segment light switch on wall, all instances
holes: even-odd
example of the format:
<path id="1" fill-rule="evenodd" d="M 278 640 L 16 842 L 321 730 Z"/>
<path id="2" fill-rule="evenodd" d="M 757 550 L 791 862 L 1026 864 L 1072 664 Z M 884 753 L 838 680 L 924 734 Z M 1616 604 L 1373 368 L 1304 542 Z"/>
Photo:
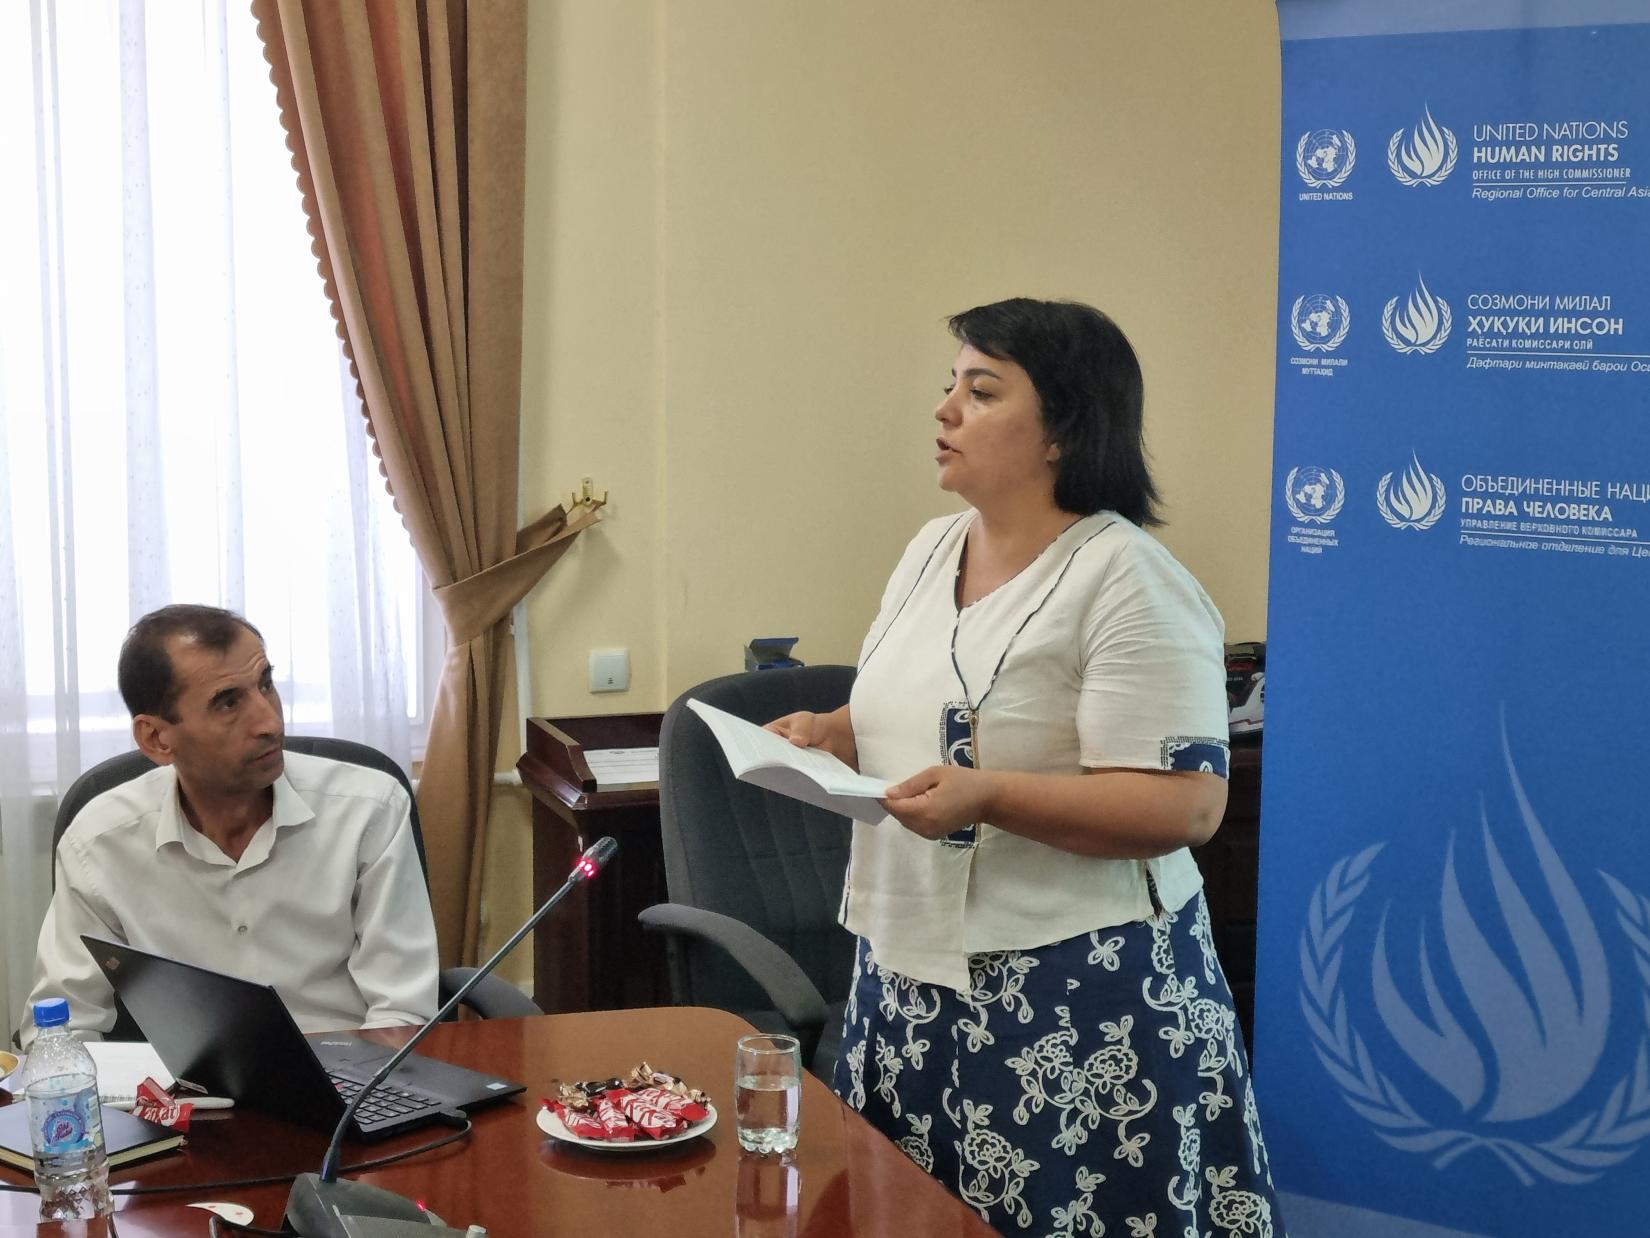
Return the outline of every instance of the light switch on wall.
<path id="1" fill-rule="evenodd" d="M 590 675 L 590 691 L 594 693 L 628 691 L 630 684 L 630 662 L 627 648 L 626 649 L 592 650 L 589 657 Z"/>

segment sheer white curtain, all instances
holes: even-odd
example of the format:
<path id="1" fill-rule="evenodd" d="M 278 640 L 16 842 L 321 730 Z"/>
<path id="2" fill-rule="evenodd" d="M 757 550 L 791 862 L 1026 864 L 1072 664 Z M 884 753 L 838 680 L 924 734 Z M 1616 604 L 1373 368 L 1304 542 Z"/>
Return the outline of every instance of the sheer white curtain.
<path id="1" fill-rule="evenodd" d="M 8 182 L 0 200 L 0 944 L 0 1041 L 18 1025 L 50 882 L 49 836 L 56 796 L 85 768 L 131 745 L 128 720 L 115 688 L 115 657 L 127 626 L 142 613 L 175 600 L 214 603 L 240 610 L 265 634 L 292 730 L 359 738 L 408 763 L 419 587 L 412 551 L 383 489 L 318 275 L 268 73 L 244 0 L 37 0 L 0 5 L 0 152 Z"/>

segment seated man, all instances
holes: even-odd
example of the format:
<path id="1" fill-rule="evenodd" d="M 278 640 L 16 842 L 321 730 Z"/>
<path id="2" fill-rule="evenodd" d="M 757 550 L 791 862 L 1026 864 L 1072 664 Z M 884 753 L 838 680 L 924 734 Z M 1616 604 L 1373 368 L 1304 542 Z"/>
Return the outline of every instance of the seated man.
<path id="1" fill-rule="evenodd" d="M 32 997 L 66 996 L 75 1030 L 106 1033 L 116 1020 L 112 990 L 79 939 L 83 932 L 274 986 L 304 1032 L 425 1021 L 437 1008 L 437 953 L 432 913 L 411 830 L 409 798 L 398 779 L 361 766 L 283 751 L 283 710 L 260 634 L 237 614 L 211 607 L 178 604 L 153 612 L 134 624 L 121 650 L 118 677 L 138 748 L 160 767 L 92 799 L 67 828 L 56 851 L 56 889 L 41 929 Z M 25 1048 L 33 1035 L 32 1022 L 21 1030 Z"/>

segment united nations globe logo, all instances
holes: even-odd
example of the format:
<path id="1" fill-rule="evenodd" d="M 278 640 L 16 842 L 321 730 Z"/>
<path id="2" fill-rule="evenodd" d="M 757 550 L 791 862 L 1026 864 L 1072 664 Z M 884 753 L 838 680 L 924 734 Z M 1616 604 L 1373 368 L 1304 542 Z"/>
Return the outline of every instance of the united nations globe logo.
<path id="1" fill-rule="evenodd" d="M 1338 514 L 1345 500 L 1344 482 L 1338 471 L 1312 466 L 1293 468 L 1287 476 L 1285 484 L 1285 500 L 1290 513 L 1297 521 L 1313 524 L 1327 524 Z"/>
<path id="2" fill-rule="evenodd" d="M 1296 299 L 1291 310 L 1291 330 L 1296 343 L 1302 350 L 1326 352 L 1332 351 L 1344 341 L 1350 325 L 1350 309 L 1344 298 L 1322 294 L 1310 294 Z"/>
<path id="3" fill-rule="evenodd" d="M 1345 181 L 1353 169 L 1356 157 L 1356 146 L 1350 132 L 1343 130 L 1319 129 L 1304 134 L 1297 143 L 1296 156 L 1297 171 L 1306 184 L 1317 189 L 1337 187 Z"/>

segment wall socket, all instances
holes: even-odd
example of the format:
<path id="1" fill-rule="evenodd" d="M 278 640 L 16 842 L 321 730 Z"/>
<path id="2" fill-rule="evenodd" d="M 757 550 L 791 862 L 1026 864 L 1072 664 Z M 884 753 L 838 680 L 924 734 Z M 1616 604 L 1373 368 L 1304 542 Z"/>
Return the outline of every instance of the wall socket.
<path id="1" fill-rule="evenodd" d="M 628 650 L 622 649 L 592 650 L 589 656 L 589 672 L 590 692 L 595 693 L 628 691 L 630 684 L 630 666 Z"/>

